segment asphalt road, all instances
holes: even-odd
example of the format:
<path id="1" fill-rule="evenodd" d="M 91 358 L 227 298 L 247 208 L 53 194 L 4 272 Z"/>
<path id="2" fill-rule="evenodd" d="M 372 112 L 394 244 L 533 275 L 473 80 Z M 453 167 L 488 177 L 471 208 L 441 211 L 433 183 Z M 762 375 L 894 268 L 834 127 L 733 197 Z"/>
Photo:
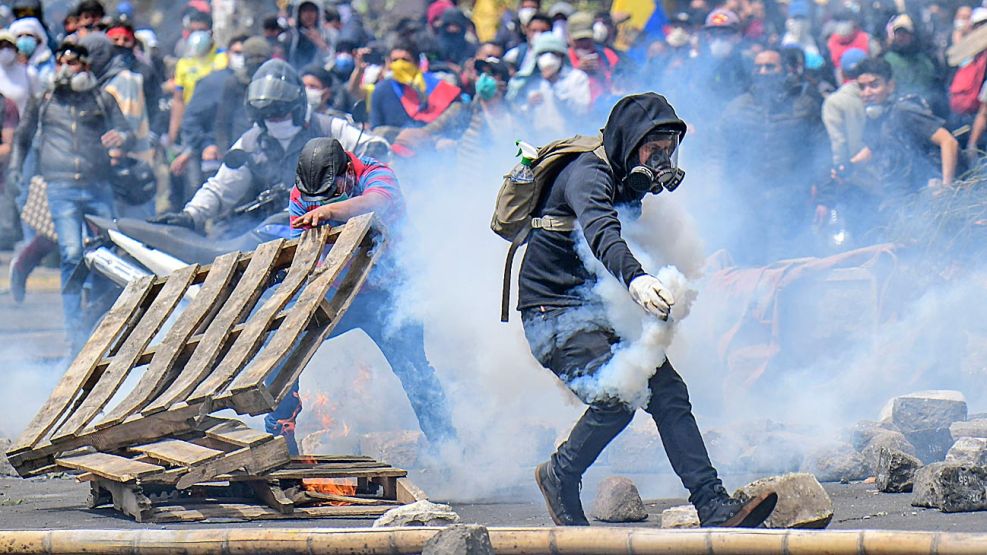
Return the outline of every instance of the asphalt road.
<path id="1" fill-rule="evenodd" d="M 88 486 L 71 479 L 35 479 L 1 478 L 0 483 L 0 529 L 132 529 L 141 528 L 172 529 L 204 527 L 217 523 L 159 524 L 139 524 L 109 508 L 91 510 L 85 507 Z M 935 510 L 914 508 L 909 505 L 911 494 L 884 494 L 876 492 L 871 484 L 856 483 L 852 484 L 829 484 L 825 486 L 834 504 L 834 518 L 829 529 L 863 529 L 922 530 L 960 532 L 982 532 L 987 530 L 987 512 L 945 514 Z M 450 503 L 464 522 L 477 523 L 489 526 L 516 526 L 535 527 L 552 525 L 532 483 L 522 494 L 524 501 L 499 501 L 487 503 Z M 221 523 L 225 527 L 350 527 L 369 526 L 370 520 L 299 520 L 288 520 Z M 645 501 L 650 515 L 647 521 L 634 526 L 659 527 L 661 510 L 686 503 L 685 499 L 660 499 Z M 584 502 L 588 507 L 592 500 L 584 495 Z"/>

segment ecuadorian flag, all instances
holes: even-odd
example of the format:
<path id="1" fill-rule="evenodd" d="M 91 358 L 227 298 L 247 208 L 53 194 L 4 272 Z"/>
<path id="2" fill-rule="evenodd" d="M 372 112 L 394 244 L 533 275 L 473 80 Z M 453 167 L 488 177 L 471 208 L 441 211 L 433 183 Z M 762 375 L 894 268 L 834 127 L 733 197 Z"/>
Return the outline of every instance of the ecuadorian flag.
<path id="1" fill-rule="evenodd" d="M 621 31 L 618 37 L 617 46 L 624 51 L 628 51 L 634 46 L 646 48 L 646 44 L 650 39 L 664 37 L 664 28 L 669 20 L 661 0 L 614 0 L 611 9 L 611 14 L 616 22 L 626 18 L 626 22 L 621 26 Z M 639 42 L 637 38 L 642 35 L 644 40 Z"/>

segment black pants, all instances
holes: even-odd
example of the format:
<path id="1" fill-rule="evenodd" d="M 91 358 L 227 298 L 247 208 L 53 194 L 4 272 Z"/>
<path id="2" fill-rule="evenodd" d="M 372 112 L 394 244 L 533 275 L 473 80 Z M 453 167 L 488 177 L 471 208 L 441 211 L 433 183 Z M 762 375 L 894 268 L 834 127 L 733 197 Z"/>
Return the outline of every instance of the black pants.
<path id="1" fill-rule="evenodd" d="M 526 309 L 522 315 L 526 335 L 535 358 L 568 385 L 577 377 L 593 375 L 611 359 L 613 347 L 621 340 L 605 321 L 600 310 L 581 308 Z M 722 485 L 710 461 L 691 408 L 686 384 L 667 360 L 649 381 L 651 397 L 644 410 L 650 414 L 656 423 L 664 448 L 674 470 L 690 493 L 689 501 L 698 506 L 718 495 Z M 601 401 L 582 398 L 590 406 L 571 430 L 569 437 L 551 457 L 556 472 L 563 480 L 578 480 L 604 449 L 632 420 L 634 412 L 619 400 Z"/>

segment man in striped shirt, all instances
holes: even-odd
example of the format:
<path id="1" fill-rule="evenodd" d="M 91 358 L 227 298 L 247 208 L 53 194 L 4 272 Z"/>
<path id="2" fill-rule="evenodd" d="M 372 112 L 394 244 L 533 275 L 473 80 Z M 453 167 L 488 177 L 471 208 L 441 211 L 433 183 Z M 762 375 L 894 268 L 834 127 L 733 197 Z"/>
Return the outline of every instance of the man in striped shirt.
<path id="1" fill-rule="evenodd" d="M 359 157 L 344 150 L 338 139 L 316 138 L 309 141 L 302 150 L 297 167 L 295 185 L 290 193 L 289 212 L 293 237 L 307 229 L 324 224 L 339 225 L 351 218 L 374 211 L 385 224 L 394 222 L 404 214 L 403 198 L 395 174 L 387 165 L 368 157 Z M 386 316 L 395 302 L 389 290 L 383 285 L 396 283 L 397 264 L 385 252 L 349 308 L 333 331 L 332 338 L 355 328 L 360 328 L 378 345 L 394 372 L 401 381 L 424 434 L 433 446 L 451 439 L 455 434 L 442 386 L 425 355 L 422 324 L 412 322 L 389 322 Z M 264 419 L 268 433 L 285 435 L 293 454 L 298 451 L 294 438 L 295 420 L 302 407 L 296 383 L 293 393 Z"/>

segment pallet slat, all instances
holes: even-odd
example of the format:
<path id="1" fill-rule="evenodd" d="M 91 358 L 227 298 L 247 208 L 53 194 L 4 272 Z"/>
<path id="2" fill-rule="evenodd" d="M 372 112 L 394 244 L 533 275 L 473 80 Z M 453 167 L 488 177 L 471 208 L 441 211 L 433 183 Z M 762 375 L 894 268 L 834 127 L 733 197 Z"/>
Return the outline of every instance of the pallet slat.
<path id="1" fill-rule="evenodd" d="M 89 393 L 85 400 L 64 423 L 53 437 L 56 442 L 59 438 L 76 434 L 89 424 L 117 392 L 132 369 L 137 359 L 159 331 L 185 294 L 198 268 L 197 266 L 190 266 L 178 270 L 172 274 L 122 345 L 94 388 Z"/>
<path id="2" fill-rule="evenodd" d="M 161 466 L 129 459 L 111 454 L 101 453 L 87 454 L 57 459 L 56 462 L 59 466 L 75 470 L 82 470 L 113 481 L 126 483 L 165 470 Z"/>
<path id="3" fill-rule="evenodd" d="M 129 450 L 136 452 L 143 453 L 155 459 L 161 460 L 178 466 L 190 466 L 203 463 L 226 455 L 223 451 L 209 448 L 179 440 L 167 439 L 155 443 L 133 447 Z"/>

